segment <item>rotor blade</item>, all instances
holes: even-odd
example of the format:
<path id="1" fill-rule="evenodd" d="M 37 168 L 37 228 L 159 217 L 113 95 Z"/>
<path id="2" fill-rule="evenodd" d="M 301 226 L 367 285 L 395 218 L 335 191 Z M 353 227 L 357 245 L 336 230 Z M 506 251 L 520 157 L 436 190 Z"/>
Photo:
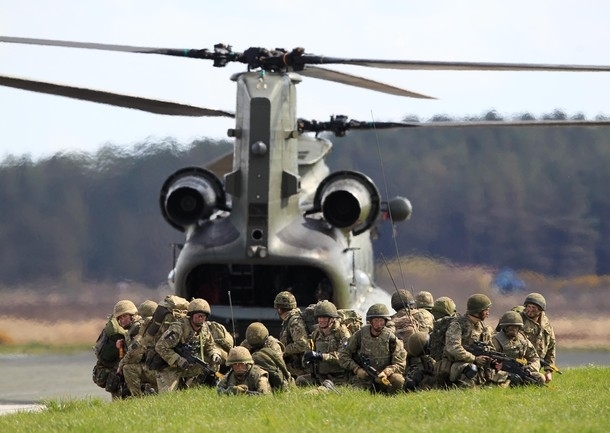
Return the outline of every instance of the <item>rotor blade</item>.
<path id="1" fill-rule="evenodd" d="M 463 70 L 486 71 L 558 71 L 581 72 L 610 72 L 610 66 L 606 65 L 583 65 L 549 64 L 511 63 L 442 61 L 396 60 L 352 59 L 319 56 L 305 55 L 298 60 L 304 64 L 342 64 L 389 69 L 412 70 Z"/>
<path id="2" fill-rule="evenodd" d="M 0 36 L 0 42 L 25 44 L 32 45 L 52 46 L 63 47 L 101 50 L 108 51 L 113 51 L 150 54 L 158 54 L 174 56 L 206 59 L 210 59 L 214 58 L 212 53 L 205 49 L 199 50 L 193 49 L 171 48 L 145 47 L 96 43 L 80 42 L 55 40 L 28 38 Z"/>
<path id="3" fill-rule="evenodd" d="M 182 116 L 201 117 L 235 117 L 234 113 L 229 112 L 198 107 L 165 101 L 151 99 L 108 92 L 37 81 L 17 78 L 6 76 L 0 76 L 0 85 L 25 90 L 41 93 L 56 95 L 76 99 L 100 103 L 115 106 L 135 109 L 157 114 Z"/>
<path id="4" fill-rule="evenodd" d="M 545 127 L 568 126 L 585 127 L 610 126 L 610 119 L 590 120 L 576 120 L 568 119 L 566 120 L 522 120 L 505 121 L 501 120 L 487 121 L 483 120 L 477 121 L 438 121 L 403 123 L 401 127 L 415 127 L 438 128 L 465 128 L 474 127 L 478 128 L 485 127 Z"/>
<path id="5" fill-rule="evenodd" d="M 303 70 L 298 72 L 299 74 L 310 77 L 333 82 L 372 90 L 394 95 L 401 96 L 423 99 L 437 99 L 433 97 L 417 93 L 365 78 L 328 69 L 316 67 L 305 66 Z"/>
<path id="6" fill-rule="evenodd" d="M 504 121 L 500 120 L 490 121 L 481 120 L 471 121 L 466 120 L 462 121 L 441 121 L 417 122 L 387 122 L 347 120 L 346 116 L 332 116 L 330 121 L 324 122 L 313 120 L 298 119 L 297 126 L 299 132 L 315 132 L 316 134 L 325 131 L 334 133 L 334 135 L 340 137 L 345 135 L 348 130 L 375 130 L 401 128 L 462 128 L 509 127 L 552 127 L 561 126 L 584 127 L 610 126 L 610 119 L 606 120 L 524 120 Z"/>

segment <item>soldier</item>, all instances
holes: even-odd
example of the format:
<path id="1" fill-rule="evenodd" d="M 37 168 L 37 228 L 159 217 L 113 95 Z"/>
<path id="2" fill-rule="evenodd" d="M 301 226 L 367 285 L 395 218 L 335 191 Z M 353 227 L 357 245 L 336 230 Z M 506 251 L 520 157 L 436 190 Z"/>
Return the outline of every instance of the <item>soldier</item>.
<path id="1" fill-rule="evenodd" d="M 269 335 L 269 331 L 263 323 L 257 322 L 253 322 L 246 329 L 246 338 L 240 345 L 246 347 L 251 353 L 254 364 L 264 369 L 268 374 L 269 382 L 273 391 L 285 390 L 294 385 L 294 380 L 288 370 L 283 358 L 283 345 L 274 337 Z"/>
<path id="2" fill-rule="evenodd" d="M 393 294 L 391 298 L 391 306 L 397 312 L 392 317 L 389 323 L 389 328 L 394 331 L 397 337 L 403 341 L 403 345 L 406 345 L 409 337 L 416 332 L 421 331 L 430 333 L 433 328 L 433 318 L 429 312 L 415 308 L 415 302 L 412 295 L 409 291 L 402 289 L 397 289 Z"/>
<path id="3" fill-rule="evenodd" d="M 445 336 L 448 326 L 454 318 L 458 316 L 455 303 L 450 297 L 439 297 L 435 302 L 432 308 L 432 313 L 435 318 L 434 328 L 430 335 L 430 355 L 437 361 L 441 360 L 445 344 Z"/>
<path id="4" fill-rule="evenodd" d="M 157 303 L 151 300 L 146 300 L 138 306 L 138 313 L 140 317 L 130 328 L 127 334 L 125 342 L 127 349 L 125 355 L 120 361 L 117 373 L 122 374 L 129 389 L 130 393 L 133 397 L 139 397 L 145 394 L 155 393 L 157 388 L 155 373 L 146 367 L 144 361 L 146 349 L 141 343 L 142 337 L 146 328 L 151 322 L 153 314 L 157 307 Z"/>
<path id="5" fill-rule="evenodd" d="M 316 303 L 314 310 L 314 316 L 317 322 L 317 327 L 312 333 L 310 341 L 310 350 L 304 353 L 303 360 L 310 365 L 311 373 L 298 376 L 295 383 L 299 386 L 321 385 L 326 380 L 330 380 L 335 386 L 348 383 L 348 371 L 339 365 L 339 350 L 344 346 L 351 334 L 345 326 L 338 321 L 339 315 L 334 304 L 327 300 Z M 320 390 L 329 390 L 325 386 Z"/>
<path id="6" fill-rule="evenodd" d="M 242 346 L 233 347 L 229 352 L 227 362 L 231 369 L 221 380 L 217 386 L 217 395 L 238 394 L 261 395 L 271 394 L 271 387 L 269 383 L 267 372 L 255 364 L 248 349 Z"/>
<path id="7" fill-rule="evenodd" d="M 205 322 L 207 316 L 210 312 L 209 304 L 201 298 L 196 298 L 189 302 L 186 316 L 172 323 L 155 344 L 155 350 L 168 365 L 156 371 L 157 382 L 160 392 L 174 391 L 179 387 L 181 378 L 185 380 L 184 386 L 190 386 L 195 378 L 203 373 L 202 367 L 197 364 L 193 365 L 185 358 L 179 355 L 174 349 L 180 346 L 188 345 L 196 350 L 195 356 L 201 359 L 205 356 L 210 358 L 212 363 L 218 365 L 222 359 L 215 346 L 213 338 Z"/>
<path id="8" fill-rule="evenodd" d="M 552 379 L 553 368 L 555 364 L 556 354 L 556 340 L 553 328 L 546 314 L 546 301 L 543 295 L 536 293 L 531 293 L 526 296 L 523 306 L 525 307 L 521 313 L 523 320 L 523 327 L 521 331 L 534 346 L 544 366 L 545 374 L 545 383 L 549 383 Z"/>
<path id="9" fill-rule="evenodd" d="M 386 325 L 390 318 L 389 309 L 383 304 L 374 304 L 367 310 L 366 319 L 369 323 L 353 334 L 348 340 L 347 345 L 342 348 L 339 353 L 339 363 L 345 369 L 354 373 L 350 380 L 350 384 L 358 388 L 367 389 L 373 392 L 380 392 L 393 394 L 402 390 L 404 383 L 403 373 L 405 368 L 407 355 L 402 342 Z"/>
<path id="10" fill-rule="evenodd" d="M 431 293 L 427 291 L 421 291 L 415 296 L 415 301 L 416 307 L 420 313 L 423 317 L 423 321 L 428 325 L 428 332 L 432 331 L 434 323 L 434 317 L 431 311 L 433 307 L 434 303 L 434 299 Z"/>
<path id="11" fill-rule="evenodd" d="M 304 352 L 308 350 L 308 334 L 306 324 L 301 315 L 301 311 L 297 307 L 296 299 L 292 293 L 288 291 L 282 291 L 276 295 L 274 302 L 274 306 L 282 322 L 279 341 L 284 345 L 285 349 L 283 354 L 285 362 L 292 376 L 296 378 L 300 375 L 307 373 L 302 364 L 302 357 Z"/>
<path id="12" fill-rule="evenodd" d="M 502 315 L 496 328 L 497 333 L 492 338 L 492 343 L 496 351 L 504 353 L 509 358 L 516 360 L 524 360 L 528 363 L 522 366 L 528 376 L 532 378 L 528 383 L 518 376 L 505 371 L 498 371 L 494 376 L 493 381 L 513 385 L 537 383 L 541 385 L 545 383 L 545 376 L 539 373 L 540 367 L 540 360 L 535 348 L 532 344 L 520 331 L 523 327 L 523 320 L 520 314 L 514 311 L 508 311 Z"/>
<path id="13" fill-rule="evenodd" d="M 445 346 L 443 356 L 436 374 L 442 376 L 448 375 L 449 382 L 461 387 L 472 387 L 486 383 L 491 376 L 491 359 L 484 355 L 476 356 L 467 349 L 476 341 L 489 345 L 491 343 L 492 329 L 483 322 L 489 315 L 489 309 L 492 301 L 485 294 L 473 294 L 468 298 L 466 314 L 452 321 L 449 326 L 445 335 Z"/>
<path id="14" fill-rule="evenodd" d="M 433 388 L 436 384 L 436 379 L 434 373 L 435 361 L 429 354 L 430 350 L 429 343 L 431 335 L 425 332 L 419 331 L 409 337 L 407 344 L 407 360 L 405 376 L 405 385 L 404 387 L 406 391 L 426 390 Z"/>
<path id="15" fill-rule="evenodd" d="M 118 366 L 120 361 L 124 355 L 125 346 L 124 344 L 127 333 L 133 322 L 139 318 L 137 309 L 134 303 L 129 300 L 121 300 L 116 303 L 113 309 L 113 312 L 97 340 L 95 347 L 95 352 L 97 360 L 96 364 L 93 370 L 93 381 L 112 395 L 112 399 L 122 398 L 128 395 L 127 388 L 122 389 L 122 378 L 117 372 Z"/>

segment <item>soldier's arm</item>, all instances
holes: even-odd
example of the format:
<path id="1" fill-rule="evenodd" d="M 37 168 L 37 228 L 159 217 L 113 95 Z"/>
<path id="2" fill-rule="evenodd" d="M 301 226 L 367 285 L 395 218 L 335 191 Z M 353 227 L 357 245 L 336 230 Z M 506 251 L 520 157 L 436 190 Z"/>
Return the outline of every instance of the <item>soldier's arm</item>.
<path id="1" fill-rule="evenodd" d="M 462 331 L 459 322 L 455 319 L 449 326 L 446 333 L 445 350 L 451 357 L 455 361 L 471 363 L 475 361 L 475 356 L 466 350 L 462 345 Z"/>
<path id="2" fill-rule="evenodd" d="M 172 324 L 161 336 L 155 345 L 155 351 L 171 366 L 175 366 L 180 357 L 173 349 L 181 342 L 182 327 L 178 324 Z"/>
<path id="3" fill-rule="evenodd" d="M 290 334 L 293 341 L 285 346 L 284 356 L 291 355 L 299 354 L 303 353 L 308 350 L 308 333 L 305 324 L 303 320 L 293 320 L 290 324 Z"/>
<path id="4" fill-rule="evenodd" d="M 404 374 L 406 366 L 407 353 L 404 347 L 404 343 L 400 339 L 396 339 L 396 346 L 392 357 L 391 364 L 384 369 L 384 371 L 391 369 L 393 373 Z"/>
<path id="5" fill-rule="evenodd" d="M 339 356 L 339 365 L 346 370 L 352 372 L 359 366 L 352 358 L 353 354 L 357 352 L 358 348 L 358 344 L 360 330 L 357 331 L 348 339 L 347 344 L 342 347 L 339 351 L 338 358 Z"/>

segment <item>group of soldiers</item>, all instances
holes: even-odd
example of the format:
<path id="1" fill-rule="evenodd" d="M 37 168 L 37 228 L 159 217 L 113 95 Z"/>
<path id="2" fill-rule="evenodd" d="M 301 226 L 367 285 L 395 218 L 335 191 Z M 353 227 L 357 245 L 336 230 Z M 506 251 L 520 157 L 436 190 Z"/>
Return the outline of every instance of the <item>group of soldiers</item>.
<path id="1" fill-rule="evenodd" d="M 474 387 L 486 385 L 511 386 L 549 383 L 555 371 L 555 334 L 546 313 L 546 300 L 539 292 L 527 295 L 522 305 L 504 313 L 494 331 L 486 322 L 492 302 L 486 294 L 474 294 L 468 298 L 465 315 L 458 314 L 454 301 L 446 296 L 434 300 L 430 292 L 423 291 L 414 296 L 406 290 L 397 290 L 391 297 L 391 307 L 397 312 L 392 315 L 385 304 L 371 304 L 366 314 L 366 324 L 345 320 L 344 310 L 340 310 L 328 299 L 311 306 L 315 323 L 308 323 L 291 291 L 282 291 L 275 296 L 274 306 L 282 323 L 278 338 L 271 335 L 264 323 L 252 322 L 245 331 L 245 339 L 238 345 L 223 325 L 209 320 L 211 309 L 207 301 L 197 298 L 189 302 L 177 296 L 168 296 L 160 305 L 147 300 L 138 307 L 127 299 L 118 302 L 96 344 L 97 362 L 93 372 L 93 381 L 117 398 L 164 392 L 205 384 L 215 386 L 219 395 L 234 394 L 264 395 L 287 390 L 295 386 L 310 387 L 312 392 L 339 392 L 340 386 L 350 386 L 378 393 L 390 394 L 435 388 Z"/>

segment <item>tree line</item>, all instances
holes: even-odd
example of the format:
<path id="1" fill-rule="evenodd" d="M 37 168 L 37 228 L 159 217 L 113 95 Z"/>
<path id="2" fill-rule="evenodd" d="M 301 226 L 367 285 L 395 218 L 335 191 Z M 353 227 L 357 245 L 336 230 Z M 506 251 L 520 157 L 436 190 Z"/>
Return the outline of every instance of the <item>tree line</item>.
<path id="1" fill-rule="evenodd" d="M 388 223 L 378 225 L 379 237 L 375 244 L 377 253 L 389 258 L 398 255 L 422 255 L 447 259 L 458 264 L 525 269 L 556 276 L 610 274 L 610 198 L 605 190 L 610 183 L 610 128 L 574 127 L 532 127 L 510 128 L 484 127 L 451 129 L 415 128 L 367 132 L 350 132 L 346 137 L 336 139 L 328 162 L 332 170 L 351 169 L 365 173 L 375 181 L 383 199 L 399 195 L 409 198 L 415 208 L 411 219 L 392 230 Z M 183 234 L 166 224 L 159 210 L 159 191 L 165 179 L 177 169 L 188 166 L 200 166 L 232 150 L 232 143 L 225 141 L 200 140 L 184 146 L 174 142 L 142 143 L 128 150 L 108 145 L 94 154 L 62 153 L 35 162 L 28 156 L 7 156 L 0 166 L 0 256 L 0 285 L 46 281 L 105 281 L 132 280 L 155 286 L 165 280 L 172 265 L 172 243 L 183 242 Z M 485 118 L 497 118 L 492 111 Z M 553 117 L 566 115 L 557 111 Z"/>

